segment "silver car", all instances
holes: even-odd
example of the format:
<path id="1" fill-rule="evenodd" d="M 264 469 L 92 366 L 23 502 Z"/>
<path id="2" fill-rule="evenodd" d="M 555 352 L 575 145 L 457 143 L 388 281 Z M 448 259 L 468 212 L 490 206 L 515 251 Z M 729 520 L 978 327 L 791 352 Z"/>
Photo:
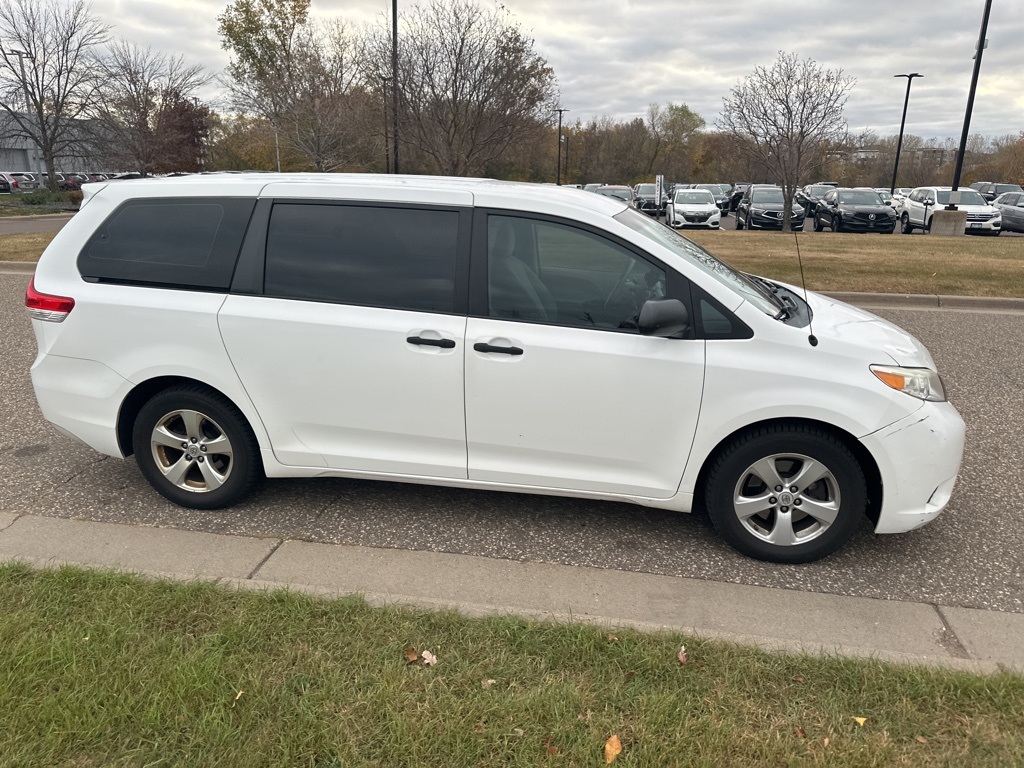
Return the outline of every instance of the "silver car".
<path id="1" fill-rule="evenodd" d="M 993 201 L 992 205 L 998 209 L 1002 216 L 1002 229 L 1008 231 L 1024 232 L 1024 192 L 1005 192 Z"/>

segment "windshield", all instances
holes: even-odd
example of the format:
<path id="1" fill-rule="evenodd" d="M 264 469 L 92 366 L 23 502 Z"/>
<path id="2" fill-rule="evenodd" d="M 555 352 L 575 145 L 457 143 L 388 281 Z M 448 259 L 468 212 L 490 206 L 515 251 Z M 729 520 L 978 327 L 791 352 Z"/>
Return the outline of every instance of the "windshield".
<path id="1" fill-rule="evenodd" d="M 751 203 L 783 203 L 783 192 L 781 188 L 765 188 L 763 189 L 756 189 L 751 192 Z"/>
<path id="2" fill-rule="evenodd" d="M 959 205 L 968 205 L 987 206 L 988 204 L 984 199 L 977 191 L 968 189 L 961 189 Z M 951 192 L 948 190 L 939 190 L 937 193 L 937 202 L 940 206 L 949 204 Z"/>
<path id="3" fill-rule="evenodd" d="M 877 193 L 873 191 L 863 190 L 854 190 L 850 191 L 838 192 L 839 202 L 842 204 L 865 205 L 882 205 L 881 199 Z"/>
<path id="4" fill-rule="evenodd" d="M 651 240 L 667 248 L 706 274 L 753 304 L 766 314 L 775 317 L 778 313 L 781 306 L 766 289 L 670 228 L 633 209 L 628 209 L 613 217 L 618 221 Z"/>
<path id="5" fill-rule="evenodd" d="M 714 204 L 714 198 L 711 192 L 707 190 L 701 189 L 699 190 L 689 190 L 676 193 L 674 200 L 675 204 Z"/>
<path id="6" fill-rule="evenodd" d="M 891 193 L 887 191 L 878 191 L 877 193 L 881 199 L 881 200 L 886 201 L 892 199 Z"/>
<path id="7" fill-rule="evenodd" d="M 1019 185 L 1015 184 L 995 184 L 995 194 L 1001 194 L 1007 192 L 1019 192 L 1024 191 Z"/>
<path id="8" fill-rule="evenodd" d="M 827 185 L 813 185 L 808 189 L 808 194 L 818 197 L 822 197 L 829 191 L 834 188 Z"/>
<path id="9" fill-rule="evenodd" d="M 656 186 L 655 184 L 639 184 L 638 187 L 638 194 L 643 195 L 647 195 L 652 196 L 655 194 Z"/>

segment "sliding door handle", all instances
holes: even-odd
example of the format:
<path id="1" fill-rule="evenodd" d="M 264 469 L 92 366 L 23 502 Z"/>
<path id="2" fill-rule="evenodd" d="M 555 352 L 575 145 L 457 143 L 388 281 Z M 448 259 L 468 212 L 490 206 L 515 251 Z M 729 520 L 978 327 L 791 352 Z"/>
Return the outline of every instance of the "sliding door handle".
<path id="1" fill-rule="evenodd" d="M 424 338 L 417 336 L 412 336 L 407 338 L 407 342 L 411 344 L 433 346 L 448 349 L 454 348 L 456 346 L 456 342 L 451 339 L 436 339 Z"/>

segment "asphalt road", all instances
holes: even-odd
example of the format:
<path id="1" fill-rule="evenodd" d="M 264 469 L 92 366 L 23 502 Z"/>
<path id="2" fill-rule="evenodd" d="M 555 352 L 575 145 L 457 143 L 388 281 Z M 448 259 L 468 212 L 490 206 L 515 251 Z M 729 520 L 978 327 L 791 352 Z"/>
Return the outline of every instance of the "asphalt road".
<path id="1" fill-rule="evenodd" d="M 0 511 L 25 511 L 48 516 L 403 549 L 438 551 L 520 560 L 591 566 L 827 593 L 919 601 L 1024 613 L 1024 485 L 1018 480 L 1024 460 L 1024 358 L 1018 353 L 1024 334 L 1024 314 L 943 310 L 887 310 L 880 313 L 915 334 L 930 348 L 946 381 L 948 393 L 967 423 L 967 451 L 952 503 L 936 521 L 917 532 L 893 536 L 874 536 L 866 520 L 848 548 L 820 562 L 801 566 L 772 565 L 743 558 L 719 540 L 703 516 L 676 514 L 623 504 L 377 482 L 331 479 L 270 481 L 259 495 L 243 505 L 224 511 L 198 512 L 176 508 L 151 491 L 132 461 L 106 458 L 60 435 L 41 418 L 32 392 L 28 372 L 36 345 L 22 307 L 26 276 L 0 274 L 0 374 L 5 395 L 0 412 Z"/>

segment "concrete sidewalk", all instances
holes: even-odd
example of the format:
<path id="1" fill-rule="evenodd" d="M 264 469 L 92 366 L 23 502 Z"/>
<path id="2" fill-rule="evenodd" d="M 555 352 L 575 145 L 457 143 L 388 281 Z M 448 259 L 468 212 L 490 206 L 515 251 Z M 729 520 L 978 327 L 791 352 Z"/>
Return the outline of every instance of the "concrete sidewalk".
<path id="1" fill-rule="evenodd" d="M 620 571 L 501 560 L 453 554 L 317 544 L 293 540 L 233 536 L 15 514 L 0 512 L 0 561 L 17 560 L 43 566 L 64 564 L 121 569 L 163 578 L 217 580 L 236 587 L 266 589 L 283 587 L 330 596 L 358 593 L 374 604 L 393 603 L 430 608 L 451 607 L 469 615 L 512 614 L 652 629 L 668 629 L 765 648 L 873 657 L 885 660 L 943 666 L 983 673 L 1005 670 L 1024 671 L 1024 614 L 1019 614 L 803 592 Z"/>

